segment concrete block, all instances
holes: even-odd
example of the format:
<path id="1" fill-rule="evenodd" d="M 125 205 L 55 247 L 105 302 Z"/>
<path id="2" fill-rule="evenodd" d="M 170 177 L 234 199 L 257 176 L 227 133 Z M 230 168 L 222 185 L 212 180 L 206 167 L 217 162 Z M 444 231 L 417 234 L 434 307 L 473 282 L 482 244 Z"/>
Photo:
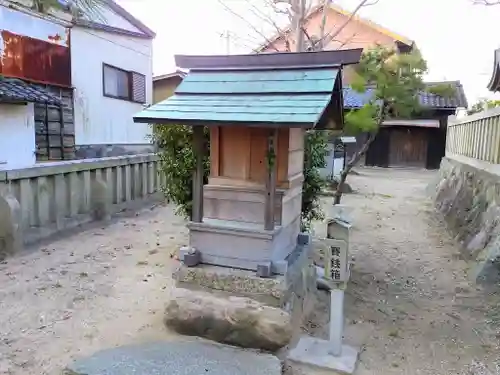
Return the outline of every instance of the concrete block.
<path id="1" fill-rule="evenodd" d="M 325 374 L 353 374 L 356 368 L 356 364 L 358 359 L 359 353 L 359 349 L 346 345 L 342 345 L 342 354 L 339 356 L 333 356 L 330 352 L 330 344 L 328 341 L 312 337 L 304 336 L 299 341 L 298 345 L 290 351 L 287 358 L 292 366 L 296 364 L 312 368 L 317 368 L 326 371 Z"/>
<path id="2" fill-rule="evenodd" d="M 3 259 L 9 255 L 11 255 L 21 250 L 23 241 L 22 237 L 21 220 L 21 208 L 19 203 L 15 197 L 7 192 L 2 193 L 4 194 L 0 194 L 0 259 Z"/>
<path id="3" fill-rule="evenodd" d="M 124 198 L 126 202 L 132 200 L 132 191 L 133 187 L 132 180 L 132 173 L 130 164 L 123 167 L 124 181 Z"/>
<path id="4" fill-rule="evenodd" d="M 80 196 L 82 191 L 82 186 L 79 180 L 79 176 L 77 172 L 72 172 L 67 174 L 68 184 L 68 198 L 69 216 L 71 217 L 75 216 L 79 213 L 80 207 Z"/>
<path id="5" fill-rule="evenodd" d="M 143 163 L 139 166 L 141 166 L 141 197 L 146 197 L 148 193 L 148 167 L 147 163 Z"/>
<path id="6" fill-rule="evenodd" d="M 124 186 L 123 183 L 124 178 L 122 172 L 122 167 L 120 166 L 115 169 L 114 180 L 115 178 L 114 185 L 114 194 L 113 201 L 115 204 L 119 204 L 123 202 L 123 196 L 124 198 L 123 189 Z"/>
<path id="7" fill-rule="evenodd" d="M 91 209 L 91 192 L 92 188 L 91 179 L 91 175 L 90 171 L 84 171 L 81 173 L 82 183 L 82 188 L 81 201 L 80 212 L 83 213 L 88 213 Z"/>
<path id="8" fill-rule="evenodd" d="M 59 174 L 54 176 L 54 196 L 53 201 L 55 214 L 56 228 L 62 228 L 64 219 L 66 215 L 67 209 L 66 210 L 67 205 L 66 192 L 66 181 L 63 174 Z"/>
<path id="9" fill-rule="evenodd" d="M 104 182 L 100 177 L 92 182 L 91 203 L 91 208 L 92 218 L 95 220 L 109 220 L 111 213 L 111 193 L 106 182 Z"/>
<path id="10" fill-rule="evenodd" d="M 311 239 L 310 238 L 310 234 L 308 233 L 299 233 L 297 239 L 297 244 L 303 246 L 309 244 Z"/>
<path id="11" fill-rule="evenodd" d="M 189 251 L 183 255 L 182 259 L 184 263 L 187 267 L 194 267 L 200 264 L 201 262 L 201 254 L 198 250 L 194 249 L 190 249 L 190 251 Z"/>
<path id="12" fill-rule="evenodd" d="M 51 195 L 54 193 L 52 192 L 48 177 L 39 177 L 36 181 L 36 189 L 35 198 L 37 205 L 36 211 L 37 213 L 37 225 L 42 227 L 50 223 L 51 219 Z"/>
<path id="13" fill-rule="evenodd" d="M 265 262 L 267 263 L 262 263 L 257 265 L 257 276 L 260 277 L 264 278 L 271 277 L 272 273 L 272 267 L 271 262 Z"/>

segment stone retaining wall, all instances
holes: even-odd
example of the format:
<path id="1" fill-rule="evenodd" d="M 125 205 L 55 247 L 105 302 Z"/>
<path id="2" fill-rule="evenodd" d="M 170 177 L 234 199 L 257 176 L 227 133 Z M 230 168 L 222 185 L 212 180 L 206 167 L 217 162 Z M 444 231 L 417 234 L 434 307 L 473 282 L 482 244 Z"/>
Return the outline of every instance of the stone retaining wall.
<path id="1" fill-rule="evenodd" d="M 431 189 L 434 195 L 434 201 L 437 209 L 443 216 L 447 224 L 448 228 L 462 247 L 462 255 L 466 260 L 470 260 L 472 265 L 471 274 L 477 282 L 500 282 L 500 165 L 460 155 L 447 153 L 446 157 L 442 161 L 438 181 L 434 184 L 435 190 Z"/>
<path id="2" fill-rule="evenodd" d="M 157 172 L 158 158 L 153 154 L 138 155 L 100 158 L 44 163 L 28 168 L 0 171 L 0 258 L 17 251 L 20 246 L 31 243 L 54 234 L 94 220 L 104 220 L 112 214 L 155 195 L 163 183 Z"/>

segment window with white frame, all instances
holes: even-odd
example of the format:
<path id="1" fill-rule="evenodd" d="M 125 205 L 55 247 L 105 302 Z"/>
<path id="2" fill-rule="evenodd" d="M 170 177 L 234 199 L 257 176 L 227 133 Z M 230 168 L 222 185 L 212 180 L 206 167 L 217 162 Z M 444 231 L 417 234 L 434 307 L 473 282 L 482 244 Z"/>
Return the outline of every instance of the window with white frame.
<path id="1" fill-rule="evenodd" d="M 107 64 L 103 64 L 103 95 L 107 97 L 135 102 L 144 104 L 146 101 L 146 80 L 145 75 L 139 73 L 118 68 Z"/>

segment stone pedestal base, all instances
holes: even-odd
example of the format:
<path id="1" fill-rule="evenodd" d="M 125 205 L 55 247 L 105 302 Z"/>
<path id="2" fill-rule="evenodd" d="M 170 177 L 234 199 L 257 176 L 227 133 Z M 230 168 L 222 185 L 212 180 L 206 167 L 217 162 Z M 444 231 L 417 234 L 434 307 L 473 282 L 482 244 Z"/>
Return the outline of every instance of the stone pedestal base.
<path id="1" fill-rule="evenodd" d="M 345 345 L 342 346 L 342 354 L 339 356 L 334 356 L 330 353 L 331 349 L 331 345 L 329 341 L 311 337 L 302 337 L 299 342 L 296 348 L 290 351 L 288 358 L 289 361 L 299 366 L 312 367 L 316 369 L 323 370 L 325 375 L 328 374 L 332 375 L 337 374 L 353 374 L 355 370 L 359 352 L 356 348 Z M 315 374 L 323 374 L 323 372 L 314 371 Z"/>
<path id="2" fill-rule="evenodd" d="M 166 314 L 173 311 L 170 317 L 166 316 L 165 320 L 168 326 L 182 333 L 183 329 L 182 325 L 194 325 L 187 319 L 181 317 L 189 313 L 192 305 L 198 322 L 205 324 L 213 322 L 211 329 L 201 329 L 196 332 L 207 332 L 202 336 L 210 338 L 219 337 L 231 338 L 230 344 L 248 347 L 269 350 L 269 347 L 259 348 L 257 339 L 250 343 L 243 340 L 234 340 L 233 332 L 239 333 L 245 325 L 267 327 L 272 326 L 274 331 L 285 323 L 288 327 L 283 327 L 283 335 L 288 338 L 279 344 L 285 346 L 289 341 L 299 337 L 303 321 L 310 313 L 314 303 L 316 287 L 316 270 L 313 264 L 312 255 L 312 247 L 308 244 L 298 246 L 286 259 L 286 264 L 283 269 L 283 275 L 277 275 L 267 278 L 259 278 L 254 271 L 250 271 L 217 266 L 201 265 L 194 267 L 188 267 L 182 264 L 174 273 L 177 288 L 189 289 L 193 290 L 196 301 L 186 298 L 177 301 L 173 300 L 167 305 Z M 265 314 L 255 313 L 249 313 L 233 308 L 235 317 L 230 317 L 222 324 L 215 323 L 214 319 L 219 320 L 219 310 L 229 312 L 227 303 L 232 299 L 239 302 L 239 306 L 244 308 L 245 303 L 256 312 L 255 306 L 260 305 L 264 307 L 259 310 L 270 312 Z M 207 305 L 206 311 L 198 307 L 206 300 L 208 292 L 212 294 L 213 298 Z M 219 327 L 225 331 L 220 334 L 212 332 Z M 241 322 L 249 316 L 255 321 Z M 281 310 L 284 314 L 276 314 L 273 310 Z M 178 319 L 172 320 L 172 315 L 179 315 Z M 183 309 L 183 314 L 176 314 L 179 309 Z M 275 317 L 275 323 L 269 319 Z M 265 323 L 257 321 L 262 318 Z M 174 306 L 180 303 L 184 306 Z M 265 328 L 260 331 L 265 332 Z"/>
<path id="3" fill-rule="evenodd" d="M 300 228 L 300 216 L 297 219 L 285 226 L 278 226 L 273 230 L 264 230 L 261 224 L 239 222 L 214 219 L 206 219 L 201 223 L 192 222 L 188 223 L 190 247 L 197 249 L 201 254 L 201 262 L 205 264 L 211 264 L 219 266 L 236 268 L 256 271 L 261 264 L 271 264 L 273 268 L 272 272 L 283 274 L 283 262 L 296 247 Z"/>

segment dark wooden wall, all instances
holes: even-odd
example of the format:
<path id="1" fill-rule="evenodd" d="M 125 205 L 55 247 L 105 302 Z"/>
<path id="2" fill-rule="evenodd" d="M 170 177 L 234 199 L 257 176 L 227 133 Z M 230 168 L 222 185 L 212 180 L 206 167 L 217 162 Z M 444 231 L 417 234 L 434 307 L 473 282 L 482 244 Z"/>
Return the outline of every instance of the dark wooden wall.
<path id="1" fill-rule="evenodd" d="M 415 119 L 436 119 L 440 121 L 440 128 L 420 128 L 426 133 L 427 143 L 427 152 L 425 168 L 430 169 L 438 169 L 442 158 L 445 154 L 446 139 L 446 135 L 448 116 L 455 113 L 455 109 L 446 109 L 444 110 L 438 110 L 426 111 L 417 116 L 412 117 Z M 391 129 L 400 127 L 382 127 L 379 131 L 375 140 L 369 148 L 366 155 L 365 161 L 365 165 L 372 166 L 389 167 L 389 160 Z M 358 141 L 356 149 L 362 146 L 361 137 L 357 137 Z"/>
<path id="2" fill-rule="evenodd" d="M 39 86 L 61 98 L 63 104 L 62 107 L 55 105 L 35 103 L 35 129 L 36 159 L 39 161 L 56 160 L 70 160 L 75 158 L 75 136 L 74 115 L 73 90 L 50 85 L 39 85 Z"/>
<path id="3" fill-rule="evenodd" d="M 390 134 L 390 128 L 381 128 L 375 139 L 370 146 L 367 151 L 365 159 L 365 165 L 370 166 L 388 167 L 389 165 Z"/>

